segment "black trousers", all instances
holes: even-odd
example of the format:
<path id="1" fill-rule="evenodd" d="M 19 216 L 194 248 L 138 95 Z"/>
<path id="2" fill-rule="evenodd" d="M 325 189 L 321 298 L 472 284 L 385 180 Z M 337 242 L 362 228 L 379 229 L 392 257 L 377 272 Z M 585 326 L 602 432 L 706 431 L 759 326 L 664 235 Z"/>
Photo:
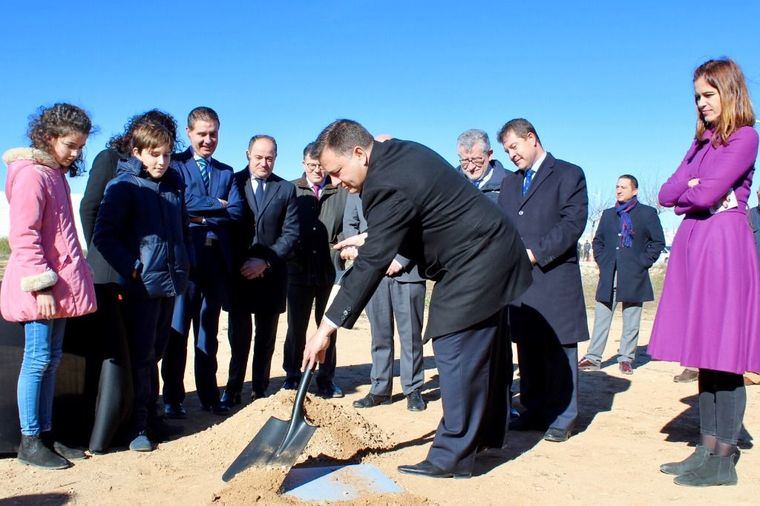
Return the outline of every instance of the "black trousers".
<path id="1" fill-rule="evenodd" d="M 186 292 L 177 298 L 174 310 L 173 323 L 161 370 L 164 382 L 163 395 L 165 403 L 182 403 L 185 398 L 184 376 L 187 358 L 187 343 L 191 325 L 194 332 L 194 373 L 197 392 L 201 405 L 210 406 L 218 404 L 220 396 L 216 380 L 218 366 L 216 357 L 218 348 L 217 332 L 222 305 L 226 301 L 227 279 L 224 260 L 220 247 L 218 243 L 201 249 L 198 267 L 189 281 Z"/>
<path id="2" fill-rule="evenodd" d="M 518 360 L 520 369 L 520 401 L 526 410 L 523 415 L 537 424 L 567 430 L 572 430 L 578 415 L 578 361 L 577 344 L 562 345 L 556 336 L 547 332 L 537 332 L 527 336 L 520 336 L 517 343 Z"/>
<path id="3" fill-rule="evenodd" d="M 271 364 L 275 343 L 279 313 L 258 312 L 251 315 L 251 312 L 235 309 L 229 312 L 228 336 L 231 349 L 231 356 L 226 391 L 232 393 L 240 393 L 245 379 L 248 357 L 250 350 L 253 330 L 252 321 L 252 315 L 255 322 L 255 330 L 252 369 L 252 391 L 260 393 L 265 393 L 269 383 Z"/>
<path id="4" fill-rule="evenodd" d="M 721 442 L 736 445 L 742 427 L 746 404 L 746 389 L 743 382 L 743 375 L 706 369 L 699 369 L 699 377 L 698 381 L 699 389 L 700 433 L 709 436 L 713 436 Z"/>
<path id="5" fill-rule="evenodd" d="M 495 384 L 499 376 L 495 371 L 506 367 L 504 354 L 497 351 L 505 344 L 498 342 L 501 316 L 500 312 L 485 320 L 461 331 L 433 338 L 433 345 L 439 377 L 443 414 L 427 457 L 430 462 L 443 470 L 460 473 L 472 473 L 476 450 L 483 446 L 502 446 L 506 436 L 508 411 L 506 406 L 507 384 Z"/>
<path id="6" fill-rule="evenodd" d="M 288 379 L 298 381 L 301 377 L 301 366 L 309 320 L 313 304 L 315 322 L 319 325 L 325 312 L 332 285 L 317 286 L 288 284 L 287 301 L 288 307 L 287 316 L 288 328 L 284 345 L 283 366 Z M 328 387 L 333 381 L 336 365 L 336 347 L 337 333 L 335 331 L 325 355 L 325 360 L 319 367 L 316 379 L 318 387 Z"/>
<path id="7" fill-rule="evenodd" d="M 174 302 L 174 297 L 158 298 L 149 298 L 142 285 L 135 285 L 128 289 L 125 306 L 128 341 L 130 350 L 134 391 L 133 418 L 133 429 L 135 433 L 146 430 L 149 416 L 154 416 L 159 393 L 158 362 L 162 357 L 168 338 Z"/>

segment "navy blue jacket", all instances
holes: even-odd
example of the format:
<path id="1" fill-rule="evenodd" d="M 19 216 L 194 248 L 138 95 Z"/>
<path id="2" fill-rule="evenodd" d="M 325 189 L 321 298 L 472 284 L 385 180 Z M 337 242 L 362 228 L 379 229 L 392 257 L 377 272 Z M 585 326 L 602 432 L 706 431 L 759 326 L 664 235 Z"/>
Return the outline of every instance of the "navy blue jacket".
<path id="1" fill-rule="evenodd" d="M 233 182 L 233 168 L 212 158 L 207 168 L 209 175 L 209 190 L 205 187 L 197 164 L 193 156 L 192 149 L 187 150 L 172 157 L 171 167 L 182 177 L 185 185 L 184 198 L 187 212 L 190 217 L 199 217 L 205 219 L 205 223 L 190 223 L 190 231 L 194 248 L 194 256 L 198 258 L 209 233 L 218 240 L 228 271 L 232 269 L 233 260 L 229 226 L 232 221 L 239 220 L 242 214 L 243 199 Z M 219 199 L 227 201 L 228 205 L 224 208 Z"/>
<path id="2" fill-rule="evenodd" d="M 498 200 L 503 179 L 509 173 L 498 160 L 493 159 L 490 163 L 493 170 L 491 178 L 484 184 L 478 188 L 478 189 L 494 203 L 498 203 Z M 466 176 L 460 165 L 460 166 L 457 166 L 457 171 L 471 183 L 473 182 Z"/>
<path id="3" fill-rule="evenodd" d="M 119 160 L 116 176 L 107 186 L 95 224 L 93 242 L 108 263 L 114 267 L 127 283 L 132 279 L 132 273 L 136 269 L 149 297 L 171 297 L 183 293 L 187 286 L 190 264 L 190 245 L 184 201 L 182 179 L 173 169 L 169 168 L 160 180 L 151 179 L 144 170 L 140 161 L 133 157 L 127 160 Z"/>
<path id="4" fill-rule="evenodd" d="M 596 294 L 596 301 L 612 303 L 612 293 L 615 275 L 617 271 L 617 288 L 616 299 L 620 302 L 641 302 L 655 300 L 648 270 L 658 258 L 665 245 L 663 230 L 656 210 L 639 202 L 630 212 L 633 228 L 633 244 L 629 249 L 620 245 L 620 220 L 614 207 L 604 210 L 593 240 L 593 252 L 600 271 L 600 276 Z"/>
<path id="5" fill-rule="evenodd" d="M 261 210 L 256 206 L 255 199 L 251 185 L 249 169 L 246 167 L 234 174 L 233 183 L 244 200 L 242 219 L 232 224 L 233 260 L 234 264 L 232 289 L 229 304 L 224 308 L 255 313 L 283 313 L 286 308 L 286 300 L 288 273 L 286 263 L 298 241 L 299 227 L 295 185 L 273 174 L 268 178 Z M 239 272 L 243 262 L 253 257 L 263 259 L 270 263 L 270 267 L 260 279 L 246 280 Z"/>
<path id="6" fill-rule="evenodd" d="M 540 329 L 550 329 L 564 346 L 589 339 L 581 275 L 577 255 L 577 244 L 586 226 L 588 203 L 585 175 L 580 167 L 555 158 L 548 152 L 545 159 L 539 168 L 526 195 L 522 195 L 524 171 L 520 170 L 507 175 L 503 181 L 499 201 L 507 216 L 517 229 L 526 248 L 531 250 L 537 261 L 532 270 L 533 284 L 522 296 L 511 303 L 510 312 L 510 322 L 513 335 L 516 341 L 529 338 Z"/>

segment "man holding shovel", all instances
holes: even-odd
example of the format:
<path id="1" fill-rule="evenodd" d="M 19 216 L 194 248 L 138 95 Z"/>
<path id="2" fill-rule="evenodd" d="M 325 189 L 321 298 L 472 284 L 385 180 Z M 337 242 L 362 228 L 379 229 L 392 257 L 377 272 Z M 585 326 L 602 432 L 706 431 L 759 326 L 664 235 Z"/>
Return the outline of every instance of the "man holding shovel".
<path id="1" fill-rule="evenodd" d="M 444 159 L 428 148 L 417 143 L 392 139 L 379 144 L 361 124 L 348 120 L 338 120 L 326 127 L 316 140 L 320 163 L 333 181 L 353 193 L 361 192 L 364 212 L 368 225 L 367 233 L 347 239 L 335 247 L 360 247 L 352 272 L 343 279 L 342 286 L 316 332 L 305 344 L 303 368 L 312 368 L 324 359 L 324 354 L 337 327 L 351 328 L 370 298 L 397 252 L 416 261 L 423 277 L 436 281 L 432 294 L 425 337 L 432 340 L 439 374 L 441 395 L 444 413 L 427 458 L 418 464 L 398 466 L 401 473 L 433 477 L 468 477 L 472 474 L 476 450 L 486 447 L 502 447 L 506 439 L 508 387 L 498 377 L 505 366 L 502 355 L 491 353 L 496 348 L 501 309 L 527 289 L 531 282 L 530 265 L 523 243 L 505 216 L 472 185 L 458 175 Z"/>

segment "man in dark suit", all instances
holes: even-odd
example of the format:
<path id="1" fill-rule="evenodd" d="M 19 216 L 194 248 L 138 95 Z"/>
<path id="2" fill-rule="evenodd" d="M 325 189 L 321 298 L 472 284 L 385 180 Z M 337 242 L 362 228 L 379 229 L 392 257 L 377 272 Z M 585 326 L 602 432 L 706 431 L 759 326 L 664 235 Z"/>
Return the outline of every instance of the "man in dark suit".
<path id="1" fill-rule="evenodd" d="M 166 417 L 183 418 L 187 415 L 182 403 L 185 398 L 184 377 L 187 354 L 187 341 L 191 324 L 194 329 L 194 370 L 197 392 L 202 409 L 221 415 L 229 414 L 229 408 L 220 404 L 220 396 L 216 380 L 218 341 L 217 337 L 220 312 L 228 297 L 227 291 L 232 268 L 232 255 L 229 227 L 232 221 L 239 219 L 242 212 L 242 198 L 233 185 L 233 169 L 212 157 L 218 145 L 219 119 L 216 111 L 207 107 L 197 107 L 188 114 L 186 132 L 191 145 L 187 150 L 173 157 L 171 166 L 183 179 L 185 186 L 185 203 L 189 217 L 193 251 L 196 264 L 190 277 L 187 291 L 176 298 L 171 332 L 162 364 L 163 392 Z"/>
<path id="2" fill-rule="evenodd" d="M 457 137 L 457 148 L 460 165 L 456 168 L 462 174 L 485 195 L 495 203 L 497 202 L 502 182 L 508 172 L 499 161 L 493 158 L 493 153 L 487 133 L 479 129 L 468 129 Z"/>
<path id="3" fill-rule="evenodd" d="M 424 378 L 422 331 L 424 313 L 425 281 L 420 275 L 416 263 L 397 253 L 366 307 L 366 313 L 370 323 L 371 339 L 372 368 L 370 373 L 371 385 L 370 390 L 366 396 L 353 402 L 353 407 L 366 408 L 391 403 L 394 354 L 394 318 L 398 329 L 400 347 L 400 380 L 403 393 L 407 400 L 407 409 L 411 411 L 422 411 L 426 409 L 426 404 L 421 394 Z M 348 196 L 344 218 L 344 236 L 351 237 L 367 231 L 367 223 L 363 214 L 360 196 L 354 193 Z"/>
<path id="4" fill-rule="evenodd" d="M 544 440 L 560 442 L 568 439 L 577 419 L 577 343 L 589 339 L 581 278 L 577 255 L 577 243 L 585 227 L 588 203 L 585 177 L 581 168 L 555 158 L 544 149 L 533 125 L 520 117 L 506 123 L 499 132 L 499 140 L 518 170 L 504 178 L 498 202 L 519 232 L 533 267 L 533 283 L 528 290 L 507 307 L 511 333 L 517 345 L 520 374 L 520 402 L 526 410 L 514 424 L 516 430 L 545 430 Z"/>
<path id="5" fill-rule="evenodd" d="M 584 371 L 599 370 L 611 323 L 613 313 L 618 302 L 622 302 L 623 327 L 618 354 L 619 371 L 627 375 L 633 374 L 633 363 L 637 346 L 642 307 L 643 302 L 655 300 L 648 270 L 660 256 L 665 244 L 663 231 L 656 209 L 638 202 L 638 181 L 634 176 L 626 174 L 619 177 L 616 186 L 617 203 L 614 207 L 604 210 L 593 240 L 593 250 L 600 274 L 596 295 L 595 317 L 592 337 L 586 355 L 577 366 Z"/>
<path id="6" fill-rule="evenodd" d="M 321 322 L 337 271 L 343 270 L 338 251 L 332 248 L 342 237 L 343 218 L 347 193 L 344 189 L 334 186 L 324 172 L 312 152 L 315 144 L 311 143 L 303 151 L 304 176 L 292 182 L 296 185 L 296 202 L 298 210 L 299 236 L 294 252 L 288 262 L 288 273 L 287 312 L 288 324 L 283 357 L 283 367 L 286 372 L 286 378 L 282 388 L 293 390 L 297 388 L 301 377 L 300 369 L 310 314 L 313 306 L 316 323 Z M 316 379 L 319 394 L 326 398 L 339 398 L 344 396 L 342 389 L 333 382 L 336 366 L 335 339 L 326 353 L 326 361 L 321 364 Z"/>
<path id="7" fill-rule="evenodd" d="M 244 199 L 242 218 L 233 228 L 233 252 L 235 272 L 229 306 L 229 325 L 228 334 L 231 350 L 228 381 L 222 399 L 223 404 L 229 406 L 240 404 L 253 330 L 251 316 L 255 318 L 255 331 L 252 370 L 252 400 L 264 397 L 267 390 L 279 316 L 286 309 L 287 271 L 286 261 L 296 244 L 299 232 L 295 185 L 272 173 L 278 152 L 275 138 L 267 135 L 255 135 L 250 140 L 247 152 L 248 166 L 234 175 L 234 184 Z"/>
<path id="8" fill-rule="evenodd" d="M 505 216 L 474 187 L 461 177 L 440 155 L 417 143 L 398 140 L 376 142 L 365 128 L 352 120 L 338 120 L 324 129 L 317 140 L 320 163 L 330 176 L 351 192 L 361 192 L 364 212 L 368 226 L 367 232 L 343 241 L 338 246 L 360 246 L 357 259 L 315 334 L 306 343 L 303 366 L 310 367 L 322 360 L 337 327 L 352 327 L 398 253 L 417 262 L 422 276 L 437 281 L 430 302 L 426 336 L 432 338 L 437 363 L 444 414 L 427 458 L 418 464 L 398 467 L 400 472 L 433 477 L 468 477 L 472 474 L 476 449 L 486 446 L 503 447 L 506 430 L 506 402 L 504 385 L 492 385 L 491 369 L 506 366 L 491 360 L 502 356 L 492 354 L 498 330 L 500 309 L 524 291 L 530 283 L 530 268 L 522 242 Z"/>

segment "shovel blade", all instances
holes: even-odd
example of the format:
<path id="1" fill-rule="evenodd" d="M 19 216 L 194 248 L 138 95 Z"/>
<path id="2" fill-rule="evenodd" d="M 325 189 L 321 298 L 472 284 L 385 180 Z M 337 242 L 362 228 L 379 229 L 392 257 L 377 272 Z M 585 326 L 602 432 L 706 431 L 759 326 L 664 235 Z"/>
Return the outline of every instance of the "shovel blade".
<path id="1" fill-rule="evenodd" d="M 223 481 L 227 482 L 240 472 L 252 466 L 263 467 L 267 466 L 278 467 L 291 467 L 305 448 L 317 427 L 310 425 L 303 420 L 286 421 L 271 417 L 253 439 L 229 467 L 222 476 Z M 291 422 L 295 424 L 288 438 Z"/>

